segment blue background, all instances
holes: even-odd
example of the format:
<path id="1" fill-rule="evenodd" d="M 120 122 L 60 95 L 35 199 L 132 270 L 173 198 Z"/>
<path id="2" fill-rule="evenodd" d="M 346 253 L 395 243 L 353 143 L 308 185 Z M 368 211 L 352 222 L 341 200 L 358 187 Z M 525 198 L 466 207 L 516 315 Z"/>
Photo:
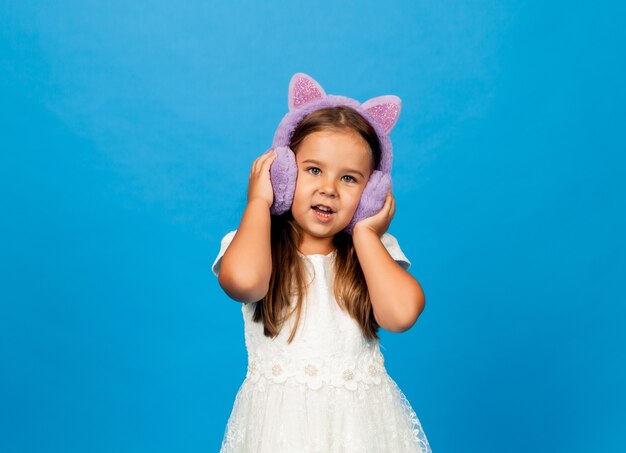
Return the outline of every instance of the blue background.
<path id="1" fill-rule="evenodd" d="M 216 452 L 246 366 L 240 305 L 226 297 L 209 269 L 224 234 L 237 226 L 245 205 L 247 177 L 253 160 L 270 146 L 275 128 L 287 109 L 287 85 L 294 72 L 310 73 L 329 93 L 346 95 L 362 101 L 387 93 L 401 96 L 404 110 L 392 134 L 395 150 L 393 174 L 397 213 L 389 231 L 396 236 L 426 294 L 427 306 L 414 328 L 404 334 L 382 333 L 388 369 L 414 407 L 435 452 L 623 452 L 626 447 L 626 352 L 624 278 L 626 274 L 625 50 L 626 16 L 621 2 L 460 1 L 232 2 L 0 1 L 0 256 L 0 452 Z"/>

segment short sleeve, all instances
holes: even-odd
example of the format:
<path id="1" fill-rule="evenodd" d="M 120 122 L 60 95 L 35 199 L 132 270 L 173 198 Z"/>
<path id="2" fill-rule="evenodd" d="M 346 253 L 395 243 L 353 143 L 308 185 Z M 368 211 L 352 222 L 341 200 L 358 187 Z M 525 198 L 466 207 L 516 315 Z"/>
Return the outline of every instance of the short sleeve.
<path id="1" fill-rule="evenodd" d="M 217 277 L 218 276 L 221 264 L 221 259 L 228 247 L 232 241 L 237 230 L 234 230 L 229 232 L 222 238 L 219 252 L 212 265 L 212 270 L 213 274 Z"/>
<path id="2" fill-rule="evenodd" d="M 400 264 L 404 270 L 408 270 L 412 264 L 409 260 L 405 255 L 401 249 L 396 238 L 392 234 L 385 232 L 381 238 L 381 241 L 387 250 L 394 260 Z"/>

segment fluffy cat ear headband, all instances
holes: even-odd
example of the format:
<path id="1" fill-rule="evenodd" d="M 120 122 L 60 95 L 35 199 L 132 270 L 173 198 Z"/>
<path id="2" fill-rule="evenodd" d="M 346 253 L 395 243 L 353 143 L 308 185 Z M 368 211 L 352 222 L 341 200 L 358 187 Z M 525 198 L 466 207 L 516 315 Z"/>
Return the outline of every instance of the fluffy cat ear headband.
<path id="1" fill-rule="evenodd" d="M 274 195 L 274 201 L 270 209 L 271 214 L 278 215 L 290 210 L 293 200 L 297 176 L 297 167 L 294 153 L 289 147 L 291 138 L 297 126 L 307 114 L 325 107 L 348 106 L 360 113 L 373 127 L 377 134 L 381 147 L 381 159 L 379 165 L 370 176 L 353 217 L 345 229 L 350 235 L 355 224 L 360 220 L 376 214 L 382 207 L 391 185 L 392 145 L 389 136 L 399 117 L 401 109 L 401 101 L 399 97 L 392 95 L 381 96 L 370 99 L 362 104 L 355 100 L 344 96 L 327 95 L 318 82 L 304 73 L 296 73 L 291 79 L 288 92 L 288 103 L 289 111 L 282 119 L 275 134 L 272 147 L 277 154 L 270 167 L 270 174 Z"/>

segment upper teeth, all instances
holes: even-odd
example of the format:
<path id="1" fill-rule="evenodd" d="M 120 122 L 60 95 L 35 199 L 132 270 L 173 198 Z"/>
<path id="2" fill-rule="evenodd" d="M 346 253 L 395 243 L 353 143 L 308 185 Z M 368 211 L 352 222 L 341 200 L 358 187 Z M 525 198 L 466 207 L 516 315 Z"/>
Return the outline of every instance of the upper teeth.
<path id="1" fill-rule="evenodd" d="M 318 205 L 317 208 L 325 211 L 331 211 L 331 209 L 327 207 L 320 205 Z"/>

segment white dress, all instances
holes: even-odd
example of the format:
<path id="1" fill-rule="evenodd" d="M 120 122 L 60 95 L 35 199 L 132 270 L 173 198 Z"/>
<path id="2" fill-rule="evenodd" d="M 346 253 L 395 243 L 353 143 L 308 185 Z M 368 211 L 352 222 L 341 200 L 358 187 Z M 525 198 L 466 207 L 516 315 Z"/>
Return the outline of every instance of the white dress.
<path id="1" fill-rule="evenodd" d="M 263 335 L 263 323 L 251 320 L 257 303 L 242 304 L 248 363 L 247 376 L 239 388 L 225 431 L 220 453 L 423 453 L 432 452 L 419 420 L 407 399 L 386 370 L 378 341 L 366 339 L 356 321 L 338 307 L 332 292 L 334 250 L 329 254 L 298 255 L 305 261 L 311 281 L 297 332 L 291 344 L 286 343 L 293 326 L 293 315 L 274 340 Z M 385 233 L 381 239 L 391 256 L 406 269 L 411 265 L 392 235 Z M 237 230 L 229 232 L 222 240 L 221 248 L 212 268 L 214 275 L 218 275 L 222 256 Z"/>

